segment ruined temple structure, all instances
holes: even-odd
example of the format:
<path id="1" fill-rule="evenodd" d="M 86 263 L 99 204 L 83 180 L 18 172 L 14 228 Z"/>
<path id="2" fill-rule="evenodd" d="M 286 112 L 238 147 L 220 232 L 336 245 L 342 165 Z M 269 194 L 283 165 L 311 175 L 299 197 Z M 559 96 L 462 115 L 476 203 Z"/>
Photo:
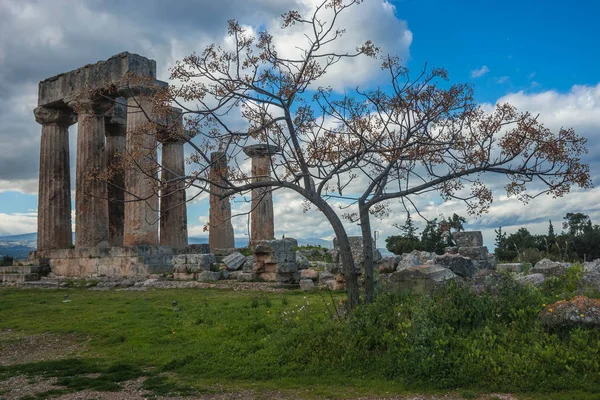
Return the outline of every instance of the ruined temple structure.
<path id="1" fill-rule="evenodd" d="M 142 277 L 158 273 L 181 277 L 213 276 L 218 259 L 206 253 L 229 254 L 234 250 L 234 236 L 229 198 L 220 198 L 218 189 L 213 184 L 210 202 L 210 228 L 209 245 L 188 245 L 185 186 L 180 177 L 185 176 L 184 131 L 180 110 L 173 108 L 166 121 L 167 131 L 146 124 L 152 118 L 151 87 L 160 87 L 167 84 L 156 80 L 156 62 L 141 56 L 125 52 L 102 61 L 46 79 L 39 84 L 38 106 L 34 111 L 36 121 L 42 125 L 41 132 L 38 220 L 38 248 L 30 257 L 33 263 L 48 265 L 55 275 L 84 278 L 95 277 Z M 251 233 L 250 243 L 254 246 L 274 240 L 273 202 L 270 187 L 252 190 Z M 286 242 L 285 262 L 277 258 L 280 252 L 263 245 L 255 260 L 264 278 L 291 281 L 295 265 L 290 243 Z M 256 144 L 243 148 L 252 161 L 253 181 L 270 180 L 272 157 L 280 151 L 275 145 Z M 72 242 L 69 129 L 77 121 L 75 243 Z M 227 177 L 227 158 L 223 152 L 211 154 L 211 173 L 214 183 Z M 119 164 L 124 154 L 134 156 L 135 162 L 124 168 L 111 168 L 105 179 L 92 179 L 95 175 Z M 158 158 L 162 165 L 160 177 L 148 175 L 156 170 Z M 160 195 L 155 191 L 158 177 L 163 184 Z M 137 81 L 152 82 L 152 85 L 135 85 Z M 162 156 L 156 157 L 159 142 Z"/>
<path id="2" fill-rule="evenodd" d="M 185 192 L 181 183 L 169 184 L 161 194 L 160 209 L 158 195 L 155 191 L 156 179 L 144 173 L 146 165 L 111 174 L 109 184 L 100 179 L 90 179 L 93 175 L 105 171 L 107 167 L 119 162 L 121 155 L 148 152 L 156 160 L 157 139 L 162 142 L 162 177 L 165 181 L 184 174 L 184 143 L 160 132 L 145 132 L 143 126 L 147 122 L 152 108 L 146 95 L 149 88 L 129 84 L 127 79 L 131 76 L 143 77 L 160 87 L 167 84 L 156 80 L 156 62 L 141 56 L 125 52 L 103 61 L 46 79 L 39 84 L 38 106 L 34 111 L 36 121 L 42 125 L 41 134 L 38 218 L 38 248 L 32 257 L 49 259 L 51 266 L 68 275 L 86 275 L 98 270 L 91 262 L 82 259 L 104 258 L 112 268 L 125 275 L 139 272 L 149 265 L 157 268 L 145 268 L 146 272 L 167 270 L 172 263 L 164 257 L 146 258 L 150 256 L 161 256 L 187 246 L 187 230 Z M 75 244 L 72 244 L 69 129 L 77 121 Z M 152 157 L 140 157 L 141 164 L 151 162 Z"/>

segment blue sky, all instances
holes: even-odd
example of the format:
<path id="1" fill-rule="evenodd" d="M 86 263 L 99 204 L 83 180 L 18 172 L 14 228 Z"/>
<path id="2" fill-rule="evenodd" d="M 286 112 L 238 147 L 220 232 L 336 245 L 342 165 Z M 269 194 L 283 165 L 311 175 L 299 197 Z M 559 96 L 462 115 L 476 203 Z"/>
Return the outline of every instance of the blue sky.
<path id="1" fill-rule="evenodd" d="M 572 1 L 544 0 L 518 1 L 514 0 L 494 1 L 459 0 L 455 1 L 435 0 L 394 0 L 398 17 L 406 20 L 414 36 L 410 51 L 409 67 L 414 69 L 426 62 L 433 66 L 442 66 L 449 71 L 451 80 L 475 82 L 477 99 L 484 102 L 493 102 L 505 94 L 521 90 L 536 92 L 552 89 L 563 92 L 568 90 L 575 84 L 597 84 L 599 79 L 598 66 L 600 59 L 600 51 L 598 46 L 600 3 L 589 0 Z M 472 77 L 470 72 L 488 66 L 489 72 L 478 78 Z"/>
<path id="2" fill-rule="evenodd" d="M 465 0 L 366 0 L 348 20 L 348 40 L 372 39 L 386 51 L 400 54 L 414 74 L 427 62 L 430 67 L 445 67 L 452 82 L 474 83 L 476 100 L 493 105 L 499 101 L 510 101 L 521 108 L 540 113 L 543 121 L 553 129 L 571 125 L 590 140 L 590 148 L 600 151 L 600 45 L 599 4 L 593 1 L 506 1 L 500 2 Z M 127 50 L 157 60 L 159 78 L 166 79 L 172 62 L 194 51 L 201 51 L 207 43 L 223 41 L 227 18 L 238 18 L 241 23 L 257 28 L 267 26 L 276 35 L 279 15 L 290 8 L 309 8 L 317 0 L 220 0 L 180 0 L 169 3 L 158 0 L 121 2 L 117 0 L 71 2 L 67 0 L 0 0 L 0 186 L 0 235 L 28 233 L 36 231 L 37 183 L 40 126 L 33 119 L 38 81 Z M 595 189 L 553 201 L 545 197 L 526 207 L 497 193 L 490 213 L 476 220 L 470 218 L 468 228 L 483 230 L 486 244 L 493 246 L 493 229 L 502 226 L 508 233 L 523 225 L 538 233 L 544 232 L 551 217 L 556 228 L 567 211 L 587 212 L 595 223 L 600 223 L 600 204 L 595 200 L 600 193 Z M 275 199 L 276 235 L 331 238 L 332 233 L 326 221 L 316 212 L 301 214 L 301 201 L 281 192 Z M 357 64 L 340 73 L 331 75 L 331 82 L 344 89 L 366 82 L 377 73 L 369 66 Z M 208 215 L 208 200 L 204 197 L 188 207 L 190 235 L 205 236 L 202 227 Z M 423 198 L 421 206 L 427 216 L 466 214 L 461 204 L 443 204 L 439 198 Z M 402 224 L 405 215 L 396 210 L 390 219 L 373 223 L 383 237 L 398 233 L 391 225 L 395 222 Z M 598 153 L 593 150 L 586 160 L 591 163 L 592 176 L 600 176 Z M 243 236 L 246 218 L 234 222 L 237 236 Z M 74 163 L 76 129 L 71 127 L 72 168 Z M 349 234 L 359 234 L 356 226 L 348 225 Z M 235 202 L 232 208 L 242 210 L 244 205 Z"/>

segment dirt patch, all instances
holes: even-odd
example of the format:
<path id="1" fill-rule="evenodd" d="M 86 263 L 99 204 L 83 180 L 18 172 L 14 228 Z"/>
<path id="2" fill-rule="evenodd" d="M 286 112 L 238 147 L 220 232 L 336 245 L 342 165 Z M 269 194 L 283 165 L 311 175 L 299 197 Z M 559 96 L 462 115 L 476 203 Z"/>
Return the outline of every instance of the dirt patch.
<path id="1" fill-rule="evenodd" d="M 86 339 L 83 339 L 72 334 L 54 334 L 46 333 L 34 335 L 28 335 L 24 333 L 10 330 L 0 330 L 0 366 L 4 366 L 65 358 L 73 357 L 84 352 Z"/>

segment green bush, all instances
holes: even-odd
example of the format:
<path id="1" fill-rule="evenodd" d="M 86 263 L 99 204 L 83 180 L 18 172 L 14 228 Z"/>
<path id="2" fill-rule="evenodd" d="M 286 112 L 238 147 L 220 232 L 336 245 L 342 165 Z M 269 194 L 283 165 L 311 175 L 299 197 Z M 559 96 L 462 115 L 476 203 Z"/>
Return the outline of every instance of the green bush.
<path id="1" fill-rule="evenodd" d="M 382 377 L 399 382 L 415 390 L 460 388 L 491 391 L 540 391 L 573 390 L 600 391 L 600 333 L 596 330 L 578 330 L 560 335 L 547 333 L 539 323 L 538 315 L 544 305 L 556 300 L 556 287 L 540 289 L 522 286 L 506 275 L 492 293 L 477 294 L 469 284 L 452 283 L 430 295 L 397 297 L 382 293 L 373 304 L 360 306 L 347 320 L 339 322 L 317 318 L 309 312 L 303 315 L 300 322 L 296 321 L 282 345 L 281 364 L 300 365 L 321 371 L 342 371 L 351 377 Z M 579 270 L 572 267 L 561 282 L 562 297 L 572 295 L 574 282 Z"/>

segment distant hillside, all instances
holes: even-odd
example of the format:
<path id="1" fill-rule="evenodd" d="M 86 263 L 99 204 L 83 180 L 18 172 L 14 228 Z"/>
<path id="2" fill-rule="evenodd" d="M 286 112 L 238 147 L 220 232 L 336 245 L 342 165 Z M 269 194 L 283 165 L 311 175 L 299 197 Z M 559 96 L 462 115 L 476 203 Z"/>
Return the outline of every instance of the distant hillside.
<path id="1" fill-rule="evenodd" d="M 25 234 L 6 236 L 0 236 L 0 256 L 7 255 L 16 258 L 27 258 L 29 253 L 30 252 L 35 250 L 37 246 L 37 233 L 29 233 Z M 318 245 L 325 248 L 332 248 L 332 242 L 327 240 L 316 238 L 299 238 L 297 240 L 300 246 L 307 245 Z M 189 237 L 189 244 L 204 244 L 208 243 L 208 237 Z M 235 238 L 235 246 L 238 248 L 246 247 L 248 244 L 248 239 L 244 237 L 239 238 Z"/>

